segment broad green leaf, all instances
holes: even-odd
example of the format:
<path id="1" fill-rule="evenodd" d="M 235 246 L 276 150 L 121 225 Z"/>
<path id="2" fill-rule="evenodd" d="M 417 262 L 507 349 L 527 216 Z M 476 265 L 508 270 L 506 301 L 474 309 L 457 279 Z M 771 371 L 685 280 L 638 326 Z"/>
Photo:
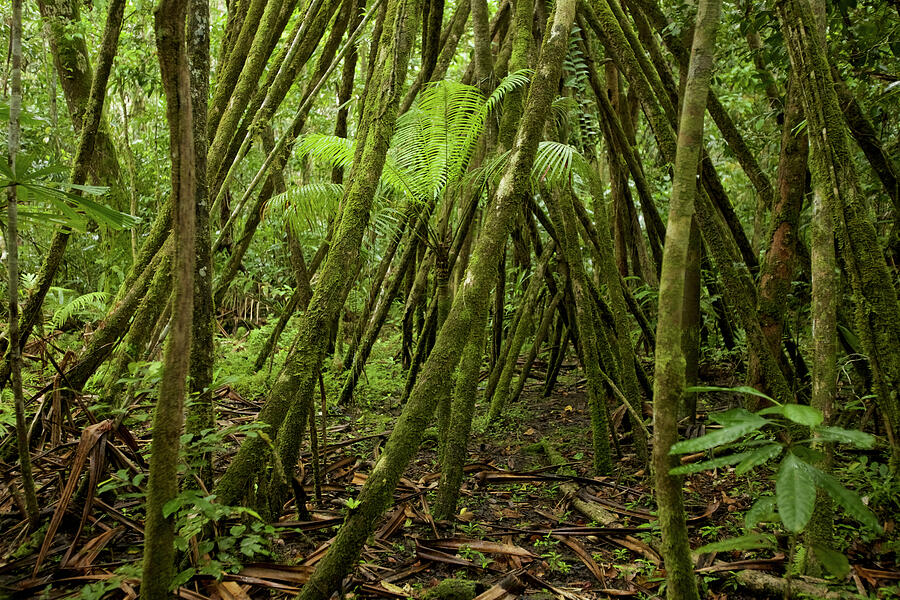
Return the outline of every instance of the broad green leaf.
<path id="1" fill-rule="evenodd" d="M 168 517 L 177 511 L 181 506 L 184 499 L 180 497 L 176 497 L 169 501 L 164 504 L 162 512 L 164 517 Z"/>
<path id="2" fill-rule="evenodd" d="M 850 565 L 846 556 L 842 553 L 823 545 L 815 543 L 811 545 L 811 549 L 815 557 L 825 568 L 829 572 L 836 577 L 842 579 L 846 577 L 850 570 Z"/>
<path id="3" fill-rule="evenodd" d="M 715 552 L 723 552 L 737 550 L 744 550 L 768 548 L 775 548 L 777 544 L 774 536 L 770 534 L 749 534 L 711 543 L 702 546 L 694 551 L 699 554 Z"/>
<path id="4" fill-rule="evenodd" d="M 723 429 L 714 431 L 698 438 L 677 442 L 670 450 L 669 454 L 681 454 L 701 451 L 728 443 L 740 438 L 748 433 L 758 430 L 770 421 L 745 411 L 746 415 L 739 421 L 734 424 Z"/>
<path id="5" fill-rule="evenodd" d="M 748 456 L 736 467 L 735 472 L 738 475 L 742 475 L 748 472 L 754 468 L 776 457 L 781 454 L 783 448 L 780 444 L 774 443 L 770 443 L 753 451 L 745 453 Z"/>
<path id="6" fill-rule="evenodd" d="M 745 515 L 745 526 L 747 530 L 752 529 L 760 523 L 777 521 L 778 517 L 774 510 L 775 506 L 775 497 L 770 495 L 759 498 L 747 512 Z"/>
<path id="7" fill-rule="evenodd" d="M 818 485 L 827 492 L 832 499 L 848 513 L 864 525 L 875 531 L 880 533 L 882 529 L 877 517 L 863 502 L 858 494 L 846 488 L 834 477 L 816 468 L 807 466 L 811 476 Z"/>
<path id="8" fill-rule="evenodd" d="M 759 414 L 752 413 L 742 408 L 735 408 L 727 411 L 716 413 L 710 413 L 709 418 L 713 421 L 727 427 L 749 422 L 756 422 L 759 418 Z"/>
<path id="9" fill-rule="evenodd" d="M 676 475 L 694 473 L 713 469 L 737 463 L 745 458 L 753 452 L 742 452 L 744 453 L 733 454 L 698 463 L 686 464 L 671 469 L 669 474 Z"/>
<path id="10" fill-rule="evenodd" d="M 720 392 L 741 393 L 760 397 L 771 401 L 776 402 L 773 398 L 749 386 L 740 386 L 731 388 L 715 386 L 693 386 L 685 389 L 685 392 Z"/>
<path id="11" fill-rule="evenodd" d="M 799 459 L 792 453 L 788 453 L 782 462 L 776 481 L 776 494 L 778 509 L 782 521 L 786 528 L 795 532 L 803 530 L 812 515 L 816 496 L 815 482 L 810 471 L 811 467 Z"/>
<path id="12" fill-rule="evenodd" d="M 783 408 L 783 413 L 785 417 L 796 423 L 810 427 L 815 427 L 821 424 L 824 419 L 821 412 L 812 407 L 798 404 L 785 404 Z"/>
<path id="13" fill-rule="evenodd" d="M 868 449 L 874 447 L 875 441 L 875 437 L 867 433 L 861 431 L 844 429 L 839 427 L 827 426 L 815 427 L 814 431 L 817 435 L 818 440 L 823 441 L 850 444 L 859 448 Z"/>

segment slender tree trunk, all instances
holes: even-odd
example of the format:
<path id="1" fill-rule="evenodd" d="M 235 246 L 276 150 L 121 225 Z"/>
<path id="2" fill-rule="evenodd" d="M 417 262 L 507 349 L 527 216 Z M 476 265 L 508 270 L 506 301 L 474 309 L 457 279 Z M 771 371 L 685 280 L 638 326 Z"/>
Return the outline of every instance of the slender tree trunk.
<path id="1" fill-rule="evenodd" d="M 436 396 L 449 382 L 475 324 L 484 322 L 490 291 L 494 284 L 495 259 L 506 242 L 509 227 L 530 187 L 528 176 L 534 160 L 544 123 L 557 89 L 575 10 L 575 0 L 558 0 L 552 28 L 545 37 L 541 59 L 535 74 L 507 170 L 499 184 L 497 194 L 472 255 L 467 276 L 412 393 L 380 457 L 359 496 L 359 505 L 350 511 L 336 538 L 299 596 L 303 600 L 327 600 L 352 568 L 365 541 L 376 525 L 378 516 L 386 509 L 398 481 L 421 441 L 423 432 L 433 413 Z"/>
<path id="2" fill-rule="evenodd" d="M 488 417 L 488 423 L 495 422 L 501 415 L 506 406 L 509 395 L 509 389 L 521 349 L 533 325 L 532 318 L 539 299 L 539 295 L 550 260 L 555 251 L 555 243 L 551 242 L 544 246 L 543 253 L 533 275 L 529 279 L 529 284 L 520 302 L 519 317 L 514 327 L 510 332 L 506 349 L 504 355 L 494 369 L 500 374 L 491 396 Z"/>
<path id="3" fill-rule="evenodd" d="M 703 138 L 702 133 L 720 11 L 720 0 L 700 0 L 689 69 L 686 81 L 679 131 L 660 286 L 654 389 L 654 430 L 653 461 L 657 505 L 663 540 L 662 552 L 667 572 L 667 597 L 671 600 L 686 600 L 699 597 L 690 551 L 680 478 L 668 474 L 674 463 L 668 452 L 678 435 L 677 418 L 685 381 L 685 360 L 682 348 L 681 320 L 684 313 L 685 287 L 694 199 L 697 193 L 696 176 Z"/>
<path id="4" fill-rule="evenodd" d="M 884 418 L 892 453 L 891 464 L 895 471 L 900 470 L 900 357 L 900 312 L 896 289 L 877 239 L 876 232 L 865 197 L 861 194 L 841 108 L 833 83 L 825 49 L 819 38 L 809 2 L 805 0 L 785 0 L 776 7 L 792 65 L 801 87 L 804 112 L 807 117 L 812 175 L 815 187 L 824 197 L 824 202 L 834 219 L 834 225 L 842 250 L 841 254 L 853 291 L 856 307 L 856 325 L 858 334 L 872 369 L 876 399 Z"/>
<path id="5" fill-rule="evenodd" d="M 22 382 L 22 355 L 19 337 L 18 291 L 19 277 L 18 254 L 18 197 L 16 184 L 7 187 L 7 230 L 5 238 L 7 254 L 9 300 L 9 355 L 15 410 L 17 444 L 21 476 L 29 525 L 32 529 L 37 527 L 40 515 L 32 470 Z M 11 68 L 9 106 L 8 160 L 11 171 L 15 174 L 20 132 L 19 119 L 22 101 L 22 82 L 21 77 L 23 57 L 22 46 L 22 0 L 13 0 L 10 41 L 12 60 Z"/>
<path id="6" fill-rule="evenodd" d="M 108 368 L 102 397 L 111 405 L 117 408 L 124 408 L 128 402 L 122 397 L 125 386 L 121 380 L 128 375 L 128 364 L 142 359 L 154 328 L 158 322 L 171 296 L 171 252 L 165 252 L 147 290 L 135 312 L 130 326 L 119 348 L 115 359 Z"/>
<path id="7" fill-rule="evenodd" d="M 370 318 L 366 318 L 367 324 L 357 351 L 352 354 L 348 352 L 349 361 L 344 366 L 350 369 L 350 375 L 342 389 L 339 400 L 339 404 L 345 404 L 349 402 L 359 378 L 362 374 L 366 363 L 380 331 L 387 318 L 390 309 L 402 283 L 404 273 L 408 270 L 415 257 L 417 245 L 414 241 L 426 235 L 427 226 L 433 207 L 429 205 L 418 217 L 418 223 L 415 230 L 410 230 L 406 245 L 394 272 Z"/>
<path id="8" fill-rule="evenodd" d="M 358 268 L 361 241 L 369 219 L 369 213 L 396 118 L 400 82 L 405 76 L 414 27 L 412 21 L 417 12 L 416 0 L 408 4 L 401 0 L 390 0 L 375 72 L 377 79 L 370 83 L 371 102 L 367 103 L 348 185 L 341 203 L 342 213 L 321 276 L 307 310 L 303 315 L 295 350 L 287 367 L 266 400 L 257 420 L 266 424 L 269 437 L 275 437 L 281 464 L 291 471 L 284 475 L 291 478 L 317 377 L 326 353 L 328 338 L 321 333 L 329 330 L 343 305 Z M 219 496 L 225 504 L 238 502 L 245 494 L 252 475 L 260 472 L 268 457 L 267 444 L 261 437 L 246 440 L 217 486 Z M 288 482 L 275 482 L 269 501 L 274 502 Z"/>
<path id="9" fill-rule="evenodd" d="M 142 600 L 162 600 L 168 597 L 174 571 L 174 519 L 163 515 L 163 507 L 178 494 L 177 467 L 190 353 L 193 304 L 195 198 L 196 188 L 190 71 L 185 40 L 186 4 L 177 0 L 161 0 L 155 11 L 156 38 L 163 84 L 167 100 L 167 117 L 170 133 L 171 178 L 175 213 L 175 254 L 173 266 L 174 293 L 172 326 L 165 349 L 163 373 L 153 424 L 145 528 L 145 538 L 141 595 Z"/>
<path id="10" fill-rule="evenodd" d="M 78 185 L 87 183 L 94 155 L 102 149 L 98 144 L 101 134 L 102 116 L 107 84 L 115 56 L 124 13 L 124 0 L 116 0 L 110 3 L 97 60 L 96 73 L 90 83 L 90 90 L 87 102 L 79 116 L 81 125 L 79 142 L 70 178 L 71 183 Z M 32 330 L 43 316 L 41 310 L 45 297 L 62 262 L 71 232 L 69 228 L 63 227 L 55 232 L 37 275 L 35 289 L 23 307 L 18 325 L 20 349 L 24 348 Z M 0 390 L 9 376 L 9 363 L 5 360 L 0 371 Z M 0 351 L 6 349 L 0 344 Z"/>
<path id="11" fill-rule="evenodd" d="M 215 357 L 215 318 L 212 291 L 213 273 L 207 168 L 207 154 L 208 146 L 206 121 L 210 66 L 210 28 L 208 0 L 190 0 L 187 30 L 190 34 L 187 42 L 191 81 L 191 107 L 195 164 L 195 243 L 196 253 L 193 278 L 194 290 L 190 356 L 190 392 L 194 398 L 188 409 L 185 424 L 187 432 L 199 436 L 201 432 L 215 427 L 213 408 L 213 372 Z M 212 488 L 213 476 L 212 454 L 208 453 L 200 459 L 199 475 L 207 489 Z"/>
<path id="12" fill-rule="evenodd" d="M 571 284 L 575 318 L 580 344 L 582 367 L 587 378 L 593 449 L 593 471 L 604 476 L 612 471 L 612 457 L 609 437 L 610 431 L 605 403 L 604 378 L 601 370 L 600 343 L 601 330 L 593 315 L 593 302 L 588 289 L 589 281 L 585 271 L 577 218 L 570 189 L 559 192 L 551 192 L 547 200 L 560 242 L 560 249 L 568 268 Z M 604 361 L 608 370 L 612 361 Z"/>
<path id="13" fill-rule="evenodd" d="M 546 338 L 551 324 L 555 317 L 560 303 L 563 297 L 562 291 L 558 291 L 550 301 L 544 311 L 533 342 L 525 359 L 520 375 L 510 396 L 509 402 L 514 403 L 518 400 L 526 384 L 533 365 L 541 346 Z"/>

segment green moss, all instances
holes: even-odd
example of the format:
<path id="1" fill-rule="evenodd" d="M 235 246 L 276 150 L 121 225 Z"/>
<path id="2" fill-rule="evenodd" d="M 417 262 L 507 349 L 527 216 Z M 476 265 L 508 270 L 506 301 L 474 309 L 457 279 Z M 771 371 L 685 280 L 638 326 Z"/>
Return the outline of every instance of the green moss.
<path id="1" fill-rule="evenodd" d="M 476 595 L 477 582 L 469 580 L 456 578 L 450 578 L 442 581 L 436 586 L 427 591 L 423 600 L 472 600 Z"/>

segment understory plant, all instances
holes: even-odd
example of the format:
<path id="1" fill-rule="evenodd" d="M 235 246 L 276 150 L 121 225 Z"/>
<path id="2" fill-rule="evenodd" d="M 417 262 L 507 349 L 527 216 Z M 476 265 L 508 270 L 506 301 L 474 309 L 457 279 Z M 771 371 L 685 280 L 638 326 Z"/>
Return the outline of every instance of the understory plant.
<path id="1" fill-rule="evenodd" d="M 770 523 L 788 532 L 792 551 L 798 535 L 804 532 L 811 520 L 819 491 L 829 497 L 849 515 L 871 531 L 881 534 L 882 528 L 877 518 L 857 493 L 846 488 L 833 476 L 816 466 L 824 463 L 825 456 L 814 444 L 830 443 L 843 444 L 862 449 L 872 449 L 876 438 L 866 432 L 825 425 L 822 413 L 813 407 L 792 403 L 779 403 L 770 397 L 750 387 L 727 388 L 699 386 L 688 388 L 685 392 L 735 392 L 754 395 L 765 399 L 772 404 L 754 413 L 739 407 L 709 417 L 722 427 L 700 437 L 678 442 L 671 447 L 670 455 L 681 455 L 713 450 L 720 456 L 698 463 L 681 465 L 670 470 L 673 475 L 694 473 L 735 465 L 735 475 L 742 476 L 761 466 L 780 459 L 775 471 L 775 494 L 760 497 L 745 514 L 746 534 L 702 546 L 697 552 L 761 549 L 778 547 L 773 533 L 757 532 L 758 525 Z M 816 544 L 813 550 L 824 567 L 836 577 L 845 577 L 850 567 L 845 555 L 832 548 Z"/>

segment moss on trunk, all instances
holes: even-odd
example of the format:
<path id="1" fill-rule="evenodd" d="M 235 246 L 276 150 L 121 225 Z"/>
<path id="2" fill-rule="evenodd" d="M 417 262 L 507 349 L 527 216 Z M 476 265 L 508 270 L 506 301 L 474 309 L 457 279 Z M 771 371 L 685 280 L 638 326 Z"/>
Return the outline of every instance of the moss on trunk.
<path id="1" fill-rule="evenodd" d="M 658 513 L 663 539 L 662 551 L 667 572 L 667 597 L 671 600 L 686 600 L 699 598 L 690 551 L 680 478 L 668 473 L 674 462 L 668 451 L 678 438 L 678 413 L 685 384 L 685 361 L 682 345 L 681 319 L 684 313 L 685 281 L 690 245 L 694 199 L 697 194 L 696 174 L 702 146 L 704 117 L 715 49 L 715 40 L 719 22 L 720 0 L 700 0 L 689 68 L 686 80 L 675 159 L 672 191 L 660 283 L 654 389 L 654 429 L 653 462 Z"/>
<path id="2" fill-rule="evenodd" d="M 506 241 L 510 224 L 530 187 L 530 173 L 545 120 L 556 92 L 574 13 L 574 0 L 558 0 L 553 25 L 545 40 L 541 60 L 532 83 L 527 103 L 512 152 L 509 165 L 499 185 L 471 259 L 464 281 L 412 393 L 380 457 L 361 491 L 357 508 L 350 511 L 335 540 L 300 594 L 301 600 L 326 600 L 336 590 L 346 574 L 351 570 L 366 539 L 374 529 L 378 517 L 387 507 L 402 473 L 418 447 L 423 433 L 433 413 L 436 393 L 447 385 L 457 365 L 473 325 L 485 318 L 490 290 L 493 286 L 495 260 Z"/>

